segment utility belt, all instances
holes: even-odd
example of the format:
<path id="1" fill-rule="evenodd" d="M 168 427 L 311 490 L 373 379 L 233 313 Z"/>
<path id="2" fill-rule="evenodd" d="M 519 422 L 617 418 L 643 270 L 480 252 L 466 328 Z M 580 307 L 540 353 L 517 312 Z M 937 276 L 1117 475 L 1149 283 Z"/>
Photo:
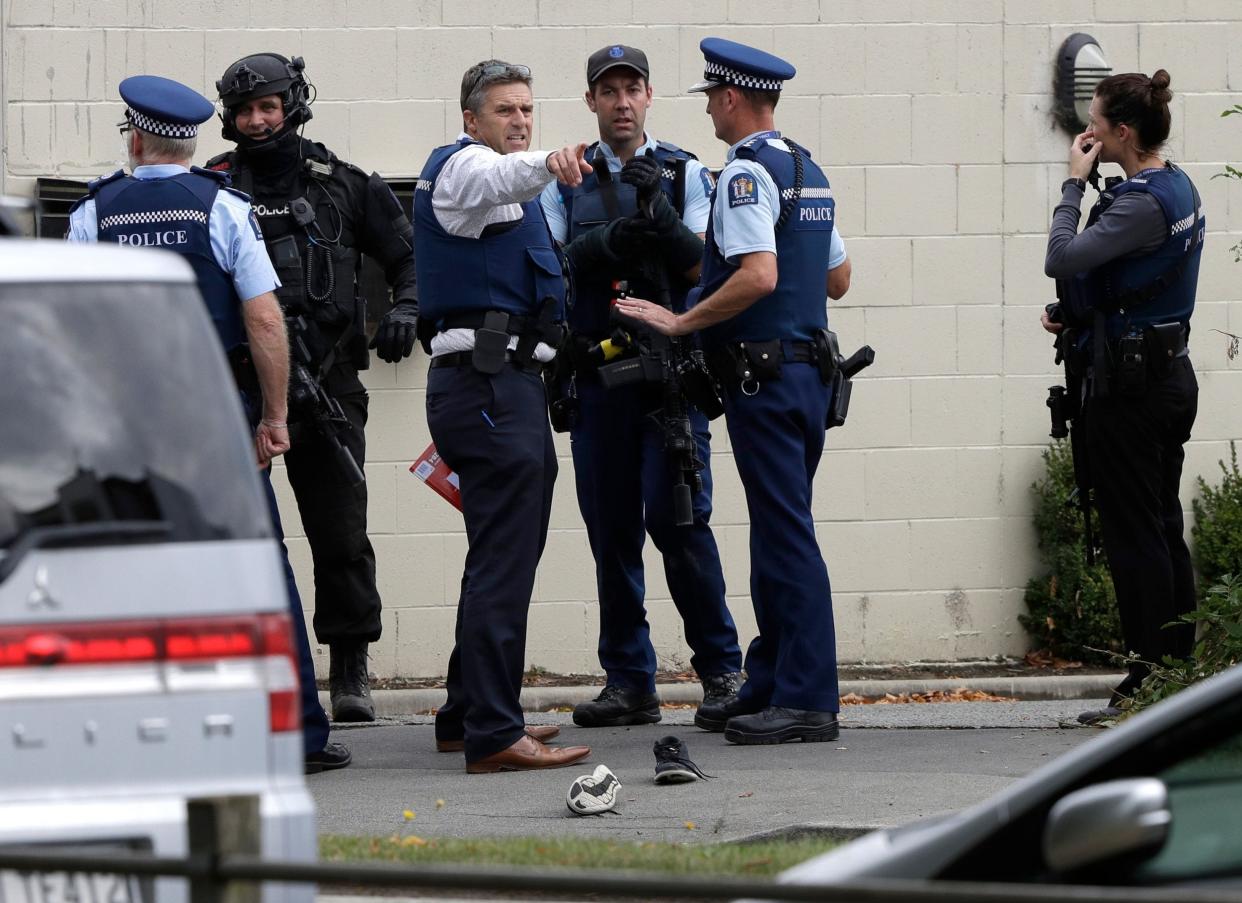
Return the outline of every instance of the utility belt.
<path id="1" fill-rule="evenodd" d="M 550 297 L 542 302 L 535 316 L 516 315 L 496 310 L 458 314 L 444 317 L 439 324 L 440 329 L 473 329 L 475 345 L 472 351 L 434 357 L 432 366 L 460 366 L 470 362 L 479 373 L 496 374 L 508 363 L 525 369 L 533 369 L 536 362 L 533 357 L 537 344 L 543 343 L 558 350 L 564 342 L 565 330 L 563 323 L 555 322 L 556 300 Z M 517 347 L 510 352 L 508 345 L 512 336 L 518 337 Z M 452 364 L 435 362 L 449 358 L 461 358 L 460 362 Z"/>
<path id="2" fill-rule="evenodd" d="M 852 392 L 852 377 L 874 361 L 874 352 L 870 346 L 863 346 L 847 359 L 841 355 L 836 334 L 826 329 L 816 330 L 813 341 L 778 339 L 763 341 L 744 341 L 717 347 L 707 353 L 707 365 L 713 376 L 727 392 L 738 391 L 747 396 L 757 395 L 763 383 L 780 380 L 783 366 L 788 363 L 811 363 L 817 368 L 822 382 L 831 389 L 825 429 L 844 425 Z"/>
<path id="3" fill-rule="evenodd" d="M 457 368 L 475 365 L 473 350 L 441 354 L 432 358 L 430 362 L 430 369 L 447 368 Z M 525 363 L 521 362 L 514 351 L 505 351 L 503 363 L 518 369 L 541 375 L 547 365 L 533 358 Z"/>
<path id="4" fill-rule="evenodd" d="M 755 395 L 763 383 L 780 379 L 784 363 L 819 363 L 814 342 L 776 339 L 765 341 L 747 341 L 719 346 L 707 352 L 706 357 L 709 369 L 718 382 L 728 390 L 740 389 L 746 395 Z M 825 375 L 821 367 L 821 379 Z"/>
<path id="5" fill-rule="evenodd" d="M 1114 394 L 1129 397 L 1141 396 L 1148 390 L 1149 384 L 1161 381 L 1171 375 L 1176 359 L 1188 356 L 1188 327 L 1177 321 L 1132 328 L 1122 336 L 1102 343 L 1102 349 L 1094 344 L 1079 351 L 1081 355 L 1089 355 L 1091 361 L 1092 395 L 1098 397 Z M 1083 365 L 1081 359 L 1076 364 Z"/>

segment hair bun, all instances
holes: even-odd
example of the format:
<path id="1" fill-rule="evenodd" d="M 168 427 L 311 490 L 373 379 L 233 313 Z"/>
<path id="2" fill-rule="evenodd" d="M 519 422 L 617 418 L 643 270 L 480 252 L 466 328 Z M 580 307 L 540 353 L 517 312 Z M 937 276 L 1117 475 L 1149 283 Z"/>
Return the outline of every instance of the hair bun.
<path id="1" fill-rule="evenodd" d="M 1152 75 L 1150 80 L 1151 94 L 1151 100 L 1153 104 L 1168 104 L 1172 98 L 1172 93 L 1169 89 L 1171 79 L 1168 72 L 1163 69 L 1159 69 Z"/>

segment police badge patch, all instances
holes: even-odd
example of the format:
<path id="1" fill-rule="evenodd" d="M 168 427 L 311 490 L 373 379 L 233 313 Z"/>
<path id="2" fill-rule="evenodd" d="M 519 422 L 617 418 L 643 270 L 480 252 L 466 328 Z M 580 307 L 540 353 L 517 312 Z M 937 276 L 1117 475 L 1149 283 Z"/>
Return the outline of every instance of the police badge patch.
<path id="1" fill-rule="evenodd" d="M 757 204 L 757 188 L 754 179 L 746 174 L 739 174 L 732 177 L 729 182 L 727 191 L 729 207 L 732 208 L 740 206 Z"/>

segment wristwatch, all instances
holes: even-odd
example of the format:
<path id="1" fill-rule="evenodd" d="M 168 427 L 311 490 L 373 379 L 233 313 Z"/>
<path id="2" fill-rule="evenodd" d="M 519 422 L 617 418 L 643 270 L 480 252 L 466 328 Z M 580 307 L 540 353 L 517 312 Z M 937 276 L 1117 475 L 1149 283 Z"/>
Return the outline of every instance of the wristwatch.
<path id="1" fill-rule="evenodd" d="M 1084 179 L 1073 177 L 1064 180 L 1061 186 L 1062 194 L 1068 186 L 1073 185 L 1077 187 L 1079 191 L 1085 193 L 1086 183 Z"/>

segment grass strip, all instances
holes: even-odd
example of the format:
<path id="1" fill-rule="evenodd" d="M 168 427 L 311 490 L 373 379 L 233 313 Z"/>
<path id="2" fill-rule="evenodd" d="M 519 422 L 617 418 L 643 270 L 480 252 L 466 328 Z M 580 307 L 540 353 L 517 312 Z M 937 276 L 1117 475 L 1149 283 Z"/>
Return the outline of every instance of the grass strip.
<path id="1" fill-rule="evenodd" d="M 647 842 L 630 843 L 590 839 L 529 837 L 483 839 L 427 838 L 409 834 L 386 837 L 319 836 L 320 859 L 324 861 L 377 861 L 413 864 L 453 864 L 537 867 L 576 869 L 614 869 L 687 875 L 733 875 L 751 877 L 770 876 L 838 845 L 828 837 L 718 844 Z"/>

